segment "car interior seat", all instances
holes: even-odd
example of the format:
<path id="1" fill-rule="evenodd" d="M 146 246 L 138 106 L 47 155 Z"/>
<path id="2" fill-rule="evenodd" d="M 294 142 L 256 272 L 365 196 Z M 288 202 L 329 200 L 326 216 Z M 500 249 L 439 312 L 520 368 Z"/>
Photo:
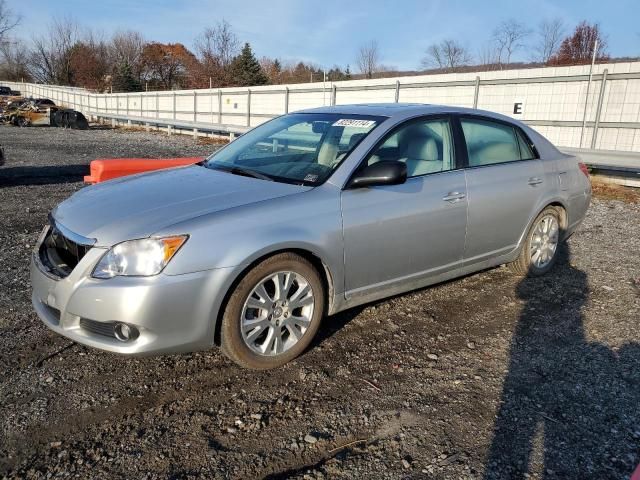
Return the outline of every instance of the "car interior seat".
<path id="1" fill-rule="evenodd" d="M 469 155 L 469 166 L 475 166 L 512 161 L 520 159 L 520 154 L 515 143 L 509 142 L 490 142 L 490 143 L 479 145 L 474 148 L 470 148 Z"/>
<path id="2" fill-rule="evenodd" d="M 416 176 L 443 171 L 443 162 L 441 157 L 440 157 L 436 141 L 430 136 L 415 137 L 410 139 L 406 148 L 405 157 L 399 160 L 407 163 L 407 172 L 408 176 Z"/>

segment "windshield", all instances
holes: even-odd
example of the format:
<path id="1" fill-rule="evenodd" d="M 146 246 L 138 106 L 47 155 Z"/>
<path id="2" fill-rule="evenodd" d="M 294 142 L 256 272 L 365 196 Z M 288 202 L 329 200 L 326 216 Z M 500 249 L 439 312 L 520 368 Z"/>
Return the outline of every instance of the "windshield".
<path id="1" fill-rule="evenodd" d="M 344 159 L 384 118 L 360 115 L 315 113 L 306 114 L 302 113 L 282 116 L 253 129 L 207 159 L 205 163 L 206 167 L 269 180 L 308 185 L 318 185 L 324 182 Z"/>

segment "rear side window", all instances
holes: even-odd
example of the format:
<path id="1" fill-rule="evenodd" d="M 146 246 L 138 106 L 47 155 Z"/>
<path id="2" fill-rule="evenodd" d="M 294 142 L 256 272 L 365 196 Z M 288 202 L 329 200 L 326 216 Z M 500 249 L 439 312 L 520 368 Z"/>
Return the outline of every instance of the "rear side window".
<path id="1" fill-rule="evenodd" d="M 468 156 L 469 166 L 479 166 L 526 160 L 535 158 L 534 152 L 517 129 L 507 124 L 480 119 L 461 118 L 461 124 L 465 139 Z"/>
<path id="2" fill-rule="evenodd" d="M 520 150 L 521 158 L 523 160 L 529 160 L 537 158 L 528 140 L 527 140 L 519 129 L 516 129 L 516 133 Z"/>

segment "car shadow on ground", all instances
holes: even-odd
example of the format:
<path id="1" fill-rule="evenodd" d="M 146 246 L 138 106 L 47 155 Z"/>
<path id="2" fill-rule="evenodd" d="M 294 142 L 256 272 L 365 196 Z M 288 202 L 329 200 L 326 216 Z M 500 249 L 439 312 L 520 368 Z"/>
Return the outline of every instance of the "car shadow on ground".
<path id="1" fill-rule="evenodd" d="M 85 164 L 76 164 L 72 165 L 46 166 L 6 166 L 0 169 L 0 188 L 5 187 L 25 186 L 34 185 L 46 185 L 82 182 L 84 176 L 89 174 L 89 165 Z"/>
<path id="2" fill-rule="evenodd" d="M 536 278 L 525 278 L 518 284 L 517 295 L 525 302 L 511 342 L 509 365 L 496 418 L 492 443 L 488 453 L 484 479 L 499 479 L 550 478 L 629 478 L 640 457 L 640 343 L 629 343 L 614 351 L 603 344 L 587 340 L 585 335 L 583 309 L 588 302 L 590 293 L 586 274 L 569 263 L 570 253 L 568 245 L 561 250 L 558 264 L 554 268 L 555 274 Z"/>

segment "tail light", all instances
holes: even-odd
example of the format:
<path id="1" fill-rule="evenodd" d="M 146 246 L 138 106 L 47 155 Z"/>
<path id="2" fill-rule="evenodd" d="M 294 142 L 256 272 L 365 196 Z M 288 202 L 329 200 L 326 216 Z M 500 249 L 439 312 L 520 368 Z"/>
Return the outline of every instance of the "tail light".
<path id="1" fill-rule="evenodd" d="M 582 162 L 579 162 L 578 164 L 579 168 L 585 175 L 588 179 L 590 176 L 590 174 L 587 165 Z"/>

